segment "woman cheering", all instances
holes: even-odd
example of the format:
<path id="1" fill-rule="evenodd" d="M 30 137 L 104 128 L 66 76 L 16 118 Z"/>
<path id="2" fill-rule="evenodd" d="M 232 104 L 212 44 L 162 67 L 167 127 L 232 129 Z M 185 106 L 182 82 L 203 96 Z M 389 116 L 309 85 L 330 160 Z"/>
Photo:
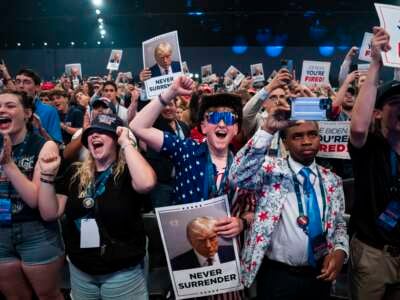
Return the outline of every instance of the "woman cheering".
<path id="1" fill-rule="evenodd" d="M 41 177 L 37 161 L 48 153 L 57 153 L 58 149 L 56 144 L 51 141 L 47 142 L 40 136 L 33 133 L 31 123 L 33 104 L 33 99 L 26 96 L 27 94 L 7 91 L 0 94 L 0 232 L 0 292 L 4 294 L 7 299 L 32 299 L 32 288 L 39 299 L 63 299 L 60 293 L 58 283 L 60 270 L 64 260 L 64 250 L 59 229 L 57 222 L 46 222 L 42 219 L 38 209 L 38 193 Z"/>
<path id="2" fill-rule="evenodd" d="M 72 166 L 56 184 L 54 179 L 60 165 L 60 158 L 57 152 L 49 153 L 40 159 L 40 167 L 43 178 L 39 191 L 39 207 L 43 218 L 50 220 L 58 218 L 65 213 L 66 219 L 63 233 L 70 265 L 72 296 L 76 299 L 147 299 L 148 295 L 143 268 L 143 258 L 145 254 L 145 234 L 140 212 L 141 204 L 137 193 L 148 192 L 156 182 L 154 171 L 134 147 L 128 137 L 128 128 L 122 127 L 123 121 L 115 115 L 99 114 L 82 135 L 82 144 L 89 149 L 89 154 L 85 160 Z"/>

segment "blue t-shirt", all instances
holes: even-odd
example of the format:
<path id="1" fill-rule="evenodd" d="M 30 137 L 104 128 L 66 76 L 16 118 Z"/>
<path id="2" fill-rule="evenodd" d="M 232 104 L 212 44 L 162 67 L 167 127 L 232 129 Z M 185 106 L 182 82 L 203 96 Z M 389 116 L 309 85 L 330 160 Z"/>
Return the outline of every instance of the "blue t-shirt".
<path id="1" fill-rule="evenodd" d="M 59 143 L 63 142 L 61 131 L 60 120 L 57 110 L 53 107 L 49 105 L 42 103 L 39 98 L 35 98 L 35 113 L 39 116 L 41 123 L 43 127 L 55 142 Z"/>

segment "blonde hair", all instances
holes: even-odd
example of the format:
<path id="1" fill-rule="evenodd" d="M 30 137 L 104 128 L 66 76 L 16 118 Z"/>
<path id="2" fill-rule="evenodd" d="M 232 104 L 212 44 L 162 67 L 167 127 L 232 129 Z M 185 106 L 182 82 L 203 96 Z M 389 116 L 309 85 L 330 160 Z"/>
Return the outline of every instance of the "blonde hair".
<path id="1" fill-rule="evenodd" d="M 154 55 L 155 57 L 159 57 L 161 53 L 172 54 L 172 46 L 167 42 L 162 42 L 156 46 L 154 50 Z"/>
<path id="2" fill-rule="evenodd" d="M 187 230 L 187 237 L 189 241 L 191 240 L 193 236 L 197 235 L 205 231 L 206 232 L 214 232 L 214 228 L 217 222 L 218 221 L 214 218 L 206 216 L 202 216 L 204 217 L 198 217 L 192 220 L 188 223 L 186 228 Z"/>
<path id="3" fill-rule="evenodd" d="M 75 173 L 72 177 L 70 186 L 77 180 L 79 181 L 78 190 L 78 195 L 81 195 L 85 193 L 88 187 L 94 178 L 95 176 L 95 164 L 94 159 L 90 151 L 86 157 L 83 162 L 73 163 L 78 167 Z M 114 166 L 112 171 L 114 182 L 115 183 L 117 182 L 118 178 L 123 172 L 126 164 L 122 149 L 120 149 L 118 154 L 117 161 L 116 165 Z"/>

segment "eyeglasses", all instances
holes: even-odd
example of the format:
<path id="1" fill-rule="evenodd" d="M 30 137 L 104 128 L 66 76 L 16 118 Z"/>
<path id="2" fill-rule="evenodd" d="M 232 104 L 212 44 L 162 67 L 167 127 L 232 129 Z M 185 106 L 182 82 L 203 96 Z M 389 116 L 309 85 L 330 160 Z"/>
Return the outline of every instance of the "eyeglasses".
<path id="1" fill-rule="evenodd" d="M 226 125 L 229 126 L 235 124 L 237 121 L 237 115 L 231 112 L 208 112 L 206 118 L 207 116 L 207 121 L 212 124 L 217 125 L 222 119 Z"/>

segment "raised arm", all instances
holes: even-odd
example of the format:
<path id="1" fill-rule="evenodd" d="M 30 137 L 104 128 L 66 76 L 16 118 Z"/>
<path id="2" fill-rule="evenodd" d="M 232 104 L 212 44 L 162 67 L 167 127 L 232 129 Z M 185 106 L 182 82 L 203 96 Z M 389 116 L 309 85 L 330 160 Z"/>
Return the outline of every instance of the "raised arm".
<path id="1" fill-rule="evenodd" d="M 381 57 L 381 51 L 386 51 L 390 50 L 389 40 L 390 38 L 388 33 L 382 27 L 373 27 L 373 37 L 371 43 L 372 44 L 371 51 L 372 60 L 369 67 L 366 80 L 362 86 L 356 99 L 352 114 L 350 137 L 350 141 L 356 148 L 360 148 L 365 144 L 367 137 L 375 105 L 379 75 L 382 64 Z"/>
<path id="2" fill-rule="evenodd" d="M 240 188 L 255 190 L 259 190 L 263 185 L 265 176 L 268 172 L 262 168 L 265 159 L 265 155 L 271 143 L 273 136 L 277 131 L 290 125 L 294 121 L 287 121 L 287 114 L 290 110 L 290 107 L 286 101 L 282 100 L 277 100 L 272 107 L 270 113 L 262 126 L 248 142 L 238 153 L 235 158 L 230 169 L 229 177 L 232 183 Z"/>
<path id="3" fill-rule="evenodd" d="M 265 86 L 247 102 L 243 108 L 243 129 L 245 137 L 249 137 L 257 128 L 257 122 L 256 115 L 260 110 L 265 100 L 267 100 L 269 94 L 275 89 L 280 88 L 284 88 L 287 83 L 291 80 L 290 73 L 285 69 L 281 69 L 277 74 L 271 81 L 270 83 Z"/>
<path id="4" fill-rule="evenodd" d="M 347 92 L 349 85 L 357 79 L 359 75 L 359 73 L 358 71 L 354 71 L 352 72 L 346 76 L 346 78 L 340 88 L 336 95 L 336 96 L 333 102 L 333 106 L 340 107 L 341 107 L 342 104 L 344 100 L 346 92 Z"/>
<path id="5" fill-rule="evenodd" d="M 61 161 L 57 148 L 52 146 L 47 149 L 42 149 L 42 150 L 39 156 L 39 162 L 38 162 L 40 174 L 40 183 L 38 197 L 38 207 L 42 218 L 46 221 L 51 221 L 56 219 L 62 215 L 66 204 L 67 196 L 63 195 L 56 195 L 55 186 L 55 178 L 58 172 Z"/>
<path id="6" fill-rule="evenodd" d="M 125 158 L 132 180 L 132 186 L 137 192 L 141 193 L 145 193 L 149 191 L 153 188 L 156 183 L 156 176 L 154 171 L 148 163 L 134 146 L 129 138 L 128 133 L 129 129 L 125 127 L 117 127 L 118 142 L 124 152 Z"/>
<path id="7" fill-rule="evenodd" d="M 185 76 L 181 76 L 176 78 L 168 89 L 163 92 L 157 97 L 151 100 L 151 102 L 142 109 L 130 123 L 129 126 L 135 135 L 141 140 L 147 144 L 147 146 L 158 152 L 159 152 L 162 146 L 164 137 L 162 131 L 153 127 L 152 126 L 164 107 L 173 99 L 177 96 L 191 95 L 193 81 L 189 78 Z"/>
<path id="8" fill-rule="evenodd" d="M 353 46 L 346 55 L 344 60 L 341 66 L 340 67 L 339 75 L 338 77 L 339 85 L 341 86 L 345 80 L 349 72 L 351 64 L 353 59 L 357 53 L 358 49 L 357 47 Z"/>

